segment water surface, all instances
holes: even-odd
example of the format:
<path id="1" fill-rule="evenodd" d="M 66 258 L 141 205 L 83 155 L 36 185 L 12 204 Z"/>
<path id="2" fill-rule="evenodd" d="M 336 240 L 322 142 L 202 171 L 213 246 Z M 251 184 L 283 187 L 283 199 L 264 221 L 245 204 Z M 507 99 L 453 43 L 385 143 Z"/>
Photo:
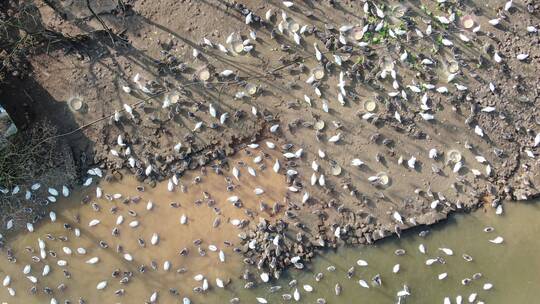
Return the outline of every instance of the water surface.
<path id="1" fill-rule="evenodd" d="M 284 286 L 285 292 L 290 293 L 296 288 L 300 291 L 302 303 L 316 303 L 316 298 L 325 298 L 328 303 L 397 303 L 396 293 L 405 284 L 409 286 L 411 294 L 403 303 L 443 303 L 445 297 L 449 297 L 452 303 L 456 303 L 456 297 L 461 294 L 464 303 L 468 303 L 467 299 L 471 293 L 478 293 L 477 300 L 486 303 L 537 303 L 540 282 L 540 243 L 537 238 L 540 231 L 540 206 L 537 201 L 528 203 L 506 203 L 504 216 L 496 216 L 491 209 L 486 212 L 481 210 L 466 215 L 462 214 L 454 216 L 445 223 L 434 227 L 426 237 L 417 236 L 419 232 L 427 229 L 414 229 L 404 234 L 401 239 L 395 238 L 384 240 L 371 247 L 350 247 L 328 252 L 316 259 L 310 271 L 291 271 L 288 278 L 275 284 Z M 281 303 L 281 294 L 270 294 L 267 288 L 260 288 L 251 295 L 264 295 L 272 303 Z M 437 256 L 444 257 L 446 264 L 435 263 L 431 266 L 425 266 L 426 260 Z M 483 277 L 465 286 L 461 284 L 463 279 L 472 277 L 476 273 L 481 273 Z M 377 287 L 371 283 L 371 278 L 380 273 L 383 286 Z M 291 278 L 298 279 L 298 287 L 293 288 L 285 287 Z M 487 241 L 501 235 L 504 239 L 503 244 L 494 244 Z M 342 286 L 342 292 L 339 297 L 335 295 L 334 288 L 337 282 Z M 361 278 L 370 284 L 370 289 L 361 288 L 358 282 Z M 448 256 L 437 248 L 452 248 L 453 256 Z M 351 279 L 347 279 L 347 271 L 355 265 L 355 274 Z M 309 294 L 303 290 L 303 284 L 309 284 L 315 289 Z M 359 259 L 367 261 L 369 265 L 361 268 L 355 263 Z M 315 281 L 314 275 L 321 271 L 325 277 L 319 282 Z M 466 262 L 462 256 L 464 252 L 474 258 L 472 262 Z M 395 254 L 396 249 L 404 249 L 407 253 L 401 257 Z M 418 245 L 423 243 L 427 251 L 425 255 L 420 253 Z M 493 283 L 493 288 L 487 291 L 483 290 L 484 283 Z M 489 226 L 494 227 L 495 231 L 488 233 L 484 232 L 484 228 Z M 400 264 L 400 270 L 397 274 L 393 273 L 394 264 Z M 447 279 L 438 280 L 438 275 L 447 272 Z M 336 271 L 330 273 L 326 267 L 335 265 Z"/>

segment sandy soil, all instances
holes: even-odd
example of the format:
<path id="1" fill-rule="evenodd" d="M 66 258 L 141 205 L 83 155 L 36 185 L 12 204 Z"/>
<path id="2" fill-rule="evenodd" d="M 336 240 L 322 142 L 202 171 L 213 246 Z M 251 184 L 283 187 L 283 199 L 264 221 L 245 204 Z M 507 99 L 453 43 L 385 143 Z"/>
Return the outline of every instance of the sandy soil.
<path id="1" fill-rule="evenodd" d="M 338 42 L 340 25 L 379 23 L 375 13 L 368 18 L 359 1 L 298 1 L 289 9 L 279 1 L 124 1 L 124 5 L 110 7 L 112 1 L 97 1 L 91 4 L 99 20 L 79 2 L 35 1 L 45 27 L 73 37 L 87 36 L 71 49 L 40 53 L 28 58 L 33 72 L 13 89 L 3 91 L 28 102 L 27 92 L 42 116 L 49 116 L 63 134 L 83 125 L 82 130 L 61 138 L 71 147 L 82 181 L 87 168 L 94 166 L 110 169 L 128 168 L 142 180 L 152 183 L 232 154 L 246 143 L 266 138 L 293 145 L 291 152 L 303 149 L 303 156 L 295 161 L 300 174 L 289 182 L 310 193 L 312 199 L 302 205 L 300 194 L 292 194 L 291 216 L 285 218 L 293 235 L 302 230 L 308 238 L 301 240 L 309 253 L 323 241 L 328 247 L 343 243 L 368 243 L 416 225 L 431 224 L 446 218 L 451 212 L 469 210 L 502 199 L 530 199 L 538 194 L 538 171 L 535 142 L 538 128 L 538 65 L 539 61 L 538 34 L 527 32 L 527 26 L 538 26 L 538 5 L 533 1 L 516 3 L 506 12 L 503 1 L 434 6 L 433 0 L 402 4 L 412 16 L 407 23 L 394 16 L 391 9 L 397 2 L 384 3 L 388 28 L 405 27 L 409 33 L 397 40 L 381 34 L 381 42 L 349 50 Z M 215 45 L 224 43 L 231 32 L 239 32 L 247 40 L 252 29 L 258 34 L 251 54 L 222 53 Z M 290 23 L 308 26 L 298 46 L 288 30 L 281 34 L 276 28 L 284 10 Z M 324 54 L 323 62 L 330 62 L 323 79 L 311 85 L 305 82 L 319 63 L 315 57 L 314 42 Z M 327 179 L 324 187 L 310 185 L 311 164 L 315 159 L 320 166 L 317 178 L 323 173 Z M 394 89 L 391 74 L 381 80 L 381 62 L 393 61 L 399 88 Z M 447 161 L 447 152 L 453 149 L 461 151 L 463 166 L 457 173 Z M 375 187 L 367 178 L 384 171 L 392 179 L 387 187 Z M 470 14 L 481 28 L 476 34 L 463 28 L 459 18 Z M 347 95 L 343 107 L 338 100 L 339 70 L 344 71 Z M 255 96 L 235 97 L 248 82 L 257 85 L 260 91 Z M 448 8 L 457 13 L 457 21 L 446 27 L 433 16 L 448 16 Z M 83 111 L 70 111 L 67 102 L 76 96 L 84 101 Z M 435 120 L 425 121 L 422 116 L 422 98 L 426 98 Z M 212 77 L 205 83 L 197 79 L 197 73 L 203 65 L 209 68 Z M 376 101 L 377 107 L 373 117 L 365 119 L 365 101 Z M 130 168 L 126 148 L 118 145 L 119 134 L 136 160 L 135 168 Z M 448 67 L 453 63 L 459 67 L 455 81 L 447 83 Z M 421 87 L 425 83 L 448 87 L 448 94 Z M 270 7 L 275 12 L 270 21 L 257 22 Z M 164 99 L 178 96 L 178 103 L 163 109 Z M 334 62 L 333 53 L 349 58 L 340 67 Z M 136 74 L 140 75 L 139 83 L 152 93 L 143 93 L 133 79 Z M 391 216 L 396 209 L 405 220 L 402 225 Z M 428 154 L 432 147 L 443 153 L 431 160 Z M 349 165 L 355 157 L 365 162 L 359 168 Z M 217 119 L 208 115 L 210 104 L 218 111 Z M 125 103 L 133 106 L 133 116 L 123 111 Z M 342 168 L 340 175 L 332 176 L 332 166 Z M 220 115 L 227 112 L 229 117 L 223 125 L 219 121 Z M 324 129 L 315 131 L 316 121 L 324 121 Z M 245 21 L 249 11 L 255 19 L 249 26 Z M 441 44 L 442 38 L 452 40 L 452 48 Z M 204 46 L 203 37 L 213 41 L 214 47 Z M 224 69 L 234 71 L 232 76 L 219 76 Z M 422 93 L 412 92 L 410 85 L 420 86 Z M 411 157 L 417 158 L 413 169 L 407 165 Z M 494 27 L 488 21 L 500 17 L 500 23 Z M 336 144 L 328 140 L 338 134 L 342 136 Z M 144 170 L 151 164 L 153 171 L 148 178 Z M 402 62 L 399 57 L 408 51 L 409 59 Z M 270 133 L 270 127 L 278 123 L 280 129 Z M 517 60 L 518 54 L 529 54 L 525 60 Z M 426 65 L 419 62 L 429 58 L 434 64 Z M 465 85 L 468 90 L 458 90 L 455 84 Z M 117 122 L 114 118 L 114 111 L 122 112 Z M 324 159 L 318 156 L 319 149 L 327 153 Z M 439 174 L 432 171 L 432 164 L 440 168 Z M 204 123 L 199 130 L 193 131 L 199 121 Z M 486 160 L 482 164 L 475 159 L 482 155 Z M 429 21 L 433 27 L 431 35 L 427 34 Z M 477 135 L 476 126 L 483 130 L 483 136 Z M 113 155 L 110 150 L 120 151 L 120 157 Z M 497 64 L 495 52 L 503 59 Z M 179 153 L 173 148 L 182 142 Z M 316 96 L 315 86 L 323 96 Z M 193 58 L 194 48 L 200 53 Z M 296 252 L 307 250 L 295 247 Z"/>

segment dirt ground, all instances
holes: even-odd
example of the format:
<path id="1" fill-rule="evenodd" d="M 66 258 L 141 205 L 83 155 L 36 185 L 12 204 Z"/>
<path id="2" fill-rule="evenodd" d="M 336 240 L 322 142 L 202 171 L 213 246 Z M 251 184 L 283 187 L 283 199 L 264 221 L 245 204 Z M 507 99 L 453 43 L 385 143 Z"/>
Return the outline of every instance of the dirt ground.
<path id="1" fill-rule="evenodd" d="M 434 224 L 456 211 L 464 211 L 510 199 L 525 200 L 538 196 L 539 171 L 535 141 L 539 128 L 539 35 L 526 27 L 539 27 L 539 4 L 535 1 L 516 1 L 508 11 L 504 10 L 505 1 L 458 1 L 437 5 L 432 1 L 390 2 L 369 2 L 369 17 L 362 1 L 296 1 L 289 9 L 280 1 L 118 1 L 90 1 L 91 11 L 84 1 L 34 1 L 43 27 L 77 39 L 68 47 L 56 47 L 53 40 L 27 59 L 31 70 L 18 76 L 2 90 L 1 102 L 20 100 L 33 110 L 35 121 L 47 116 L 57 127 L 63 143 L 70 147 L 80 176 L 72 185 L 85 179 L 88 167 L 95 166 L 114 170 L 124 168 L 150 184 L 230 155 L 247 143 L 270 137 L 284 145 L 291 143 L 290 153 L 303 148 L 302 157 L 287 164 L 300 172 L 290 183 L 310 193 L 311 199 L 301 204 L 301 194 L 291 193 L 287 221 L 292 237 L 300 230 L 308 237 L 300 242 L 311 251 L 322 243 L 329 247 L 344 243 L 368 243 L 412 226 Z M 363 38 L 370 46 L 339 42 L 339 28 L 344 25 L 369 25 L 371 32 Z M 245 41 L 254 30 L 257 38 L 244 44 L 255 46 L 250 53 L 221 52 L 216 44 L 226 45 L 228 35 L 237 31 Z M 307 25 L 298 46 L 290 30 L 277 30 L 284 11 L 290 24 Z M 323 54 L 325 77 L 311 85 L 305 82 L 319 63 L 315 55 L 314 42 Z M 326 175 L 324 187 L 310 185 L 311 165 L 314 160 L 320 165 L 317 176 Z M 390 184 L 380 188 L 367 179 L 383 171 L 390 177 Z M 448 161 L 448 150 L 459 150 L 463 167 L 457 170 Z M 343 70 L 346 94 L 343 106 L 339 101 L 339 73 Z M 246 83 L 259 86 L 256 95 L 238 98 L 237 93 L 246 91 Z M 450 16 L 449 10 L 456 13 L 456 21 L 449 25 L 441 24 L 435 16 Z M 77 97 L 84 102 L 81 111 L 71 111 L 67 103 Z M 465 16 L 472 16 L 479 31 L 463 28 Z M 385 24 L 378 32 L 373 29 L 380 21 L 375 8 L 383 9 Z M 367 118 L 364 102 L 375 101 L 378 108 Z M 449 66 L 457 64 L 456 81 L 447 82 Z M 206 83 L 196 77 L 204 66 L 211 72 Z M 389 35 L 389 29 L 404 29 L 406 34 L 395 39 Z M 394 81 L 389 70 L 382 72 L 391 61 L 397 76 Z M 427 157 L 433 147 L 441 153 L 434 160 Z M 399 223 L 391 216 L 398 210 L 405 223 Z M 365 162 L 361 167 L 350 166 L 355 157 Z M 436 117 L 428 122 L 421 117 L 427 111 Z M 396 15 L 402 7 L 407 9 L 406 19 Z M 117 143 L 120 134 L 131 153 Z M 125 112 L 125 103 L 133 106 L 133 116 Z M 208 114 L 210 105 L 218 112 L 216 119 Z M 167 97 L 179 101 L 162 107 Z M 334 177 L 331 169 L 339 166 L 342 171 Z M 273 16 L 266 22 L 265 14 L 271 7 Z M 227 111 L 228 119 L 222 124 L 218 119 Z M 412 169 L 407 165 L 413 156 L 417 160 Z M 339 66 L 334 55 L 339 54 L 344 62 Z M 516 58 L 519 54 L 529 54 L 523 61 Z M 433 89 L 447 86 L 448 93 Z M 452 41 L 452 46 L 444 45 L 443 38 Z M 225 70 L 233 71 L 229 77 L 220 73 Z M 339 142 L 328 142 L 339 133 Z M 501 19 L 495 27 L 488 20 Z M 209 39 L 214 46 L 203 43 L 203 37 Z M 408 86 L 417 86 L 422 92 L 415 92 Z M 298 253 L 307 250 L 291 245 Z M 129 165 L 130 156 L 135 160 L 135 167 Z M 132 80 L 140 74 L 139 86 Z M 150 164 L 153 174 L 144 174 Z M 485 158 L 483 164 L 476 160 L 479 155 Z M 274 133 L 269 130 L 278 123 L 279 127 Z M 324 160 L 318 154 L 319 149 L 325 152 Z M 318 121 L 324 128 L 315 131 Z M 253 22 L 245 24 L 249 13 Z M 262 246 L 255 256 L 264 254 Z M 424 58 L 434 64 L 422 64 Z M 401 60 L 405 51 L 409 58 Z"/>

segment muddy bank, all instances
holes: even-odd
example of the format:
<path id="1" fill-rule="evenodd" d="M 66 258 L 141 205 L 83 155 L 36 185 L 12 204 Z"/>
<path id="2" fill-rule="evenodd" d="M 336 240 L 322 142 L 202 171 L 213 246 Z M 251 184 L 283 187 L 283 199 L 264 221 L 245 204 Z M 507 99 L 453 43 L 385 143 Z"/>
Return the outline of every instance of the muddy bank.
<path id="1" fill-rule="evenodd" d="M 469 210 L 492 202 L 496 208 L 502 199 L 527 199 L 538 195 L 536 184 L 538 73 L 538 33 L 528 28 L 538 26 L 538 9 L 533 2 L 504 9 L 503 1 L 488 1 L 486 5 L 464 4 L 367 3 L 367 9 L 353 1 L 313 3 L 300 1 L 288 9 L 280 2 L 246 1 L 239 3 L 217 1 L 199 2 L 129 2 L 111 9 L 106 8 L 83 20 L 70 11 L 73 7 L 35 1 L 44 26 L 70 36 L 85 35 L 84 43 L 70 49 L 29 57 L 33 79 L 49 96 L 48 114 L 54 116 L 63 139 L 72 149 L 79 173 L 78 182 L 87 180 L 89 168 L 129 170 L 149 185 L 230 155 L 247 143 L 270 137 L 282 154 L 293 153 L 291 158 L 282 160 L 284 168 L 299 172 L 286 178 L 292 190 L 283 219 L 278 224 L 254 226 L 244 243 L 256 238 L 258 246 L 245 252 L 255 265 L 277 269 L 294 266 L 297 257 L 308 263 L 317 247 L 369 243 L 408 228 L 443 220 L 452 212 Z M 242 44 L 242 50 L 236 55 L 229 40 Z M 68 107 L 75 98 L 82 103 L 79 110 Z M 276 235 L 283 235 L 279 250 L 273 244 Z M 474 28 L 465 28 L 466 17 L 473 18 Z M 32 97 L 34 90 L 27 91 L 37 105 L 42 99 Z M 459 161 L 450 156 L 452 151 L 459 152 Z M 351 35 L 360 31 L 361 39 L 354 40 Z M 322 77 L 308 81 L 322 70 Z M 383 185 L 380 176 L 389 177 Z M 82 125 L 81 131 L 70 132 Z"/>

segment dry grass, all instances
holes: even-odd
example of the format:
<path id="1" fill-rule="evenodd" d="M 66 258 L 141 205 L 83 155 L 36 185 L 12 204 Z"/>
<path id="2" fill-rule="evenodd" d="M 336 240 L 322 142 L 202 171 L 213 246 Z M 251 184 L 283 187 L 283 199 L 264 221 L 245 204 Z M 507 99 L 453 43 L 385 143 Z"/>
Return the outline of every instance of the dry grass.
<path id="1" fill-rule="evenodd" d="M 7 143 L 0 151 L 0 186 L 9 189 L 15 186 L 27 183 L 34 177 L 41 176 L 49 170 L 54 168 L 55 164 L 61 163 L 61 154 L 56 151 L 57 141 L 53 139 L 44 141 L 44 139 L 54 136 L 57 132 L 56 128 L 46 121 L 36 123 L 32 128 L 25 132 L 17 134 L 7 142 Z"/>

